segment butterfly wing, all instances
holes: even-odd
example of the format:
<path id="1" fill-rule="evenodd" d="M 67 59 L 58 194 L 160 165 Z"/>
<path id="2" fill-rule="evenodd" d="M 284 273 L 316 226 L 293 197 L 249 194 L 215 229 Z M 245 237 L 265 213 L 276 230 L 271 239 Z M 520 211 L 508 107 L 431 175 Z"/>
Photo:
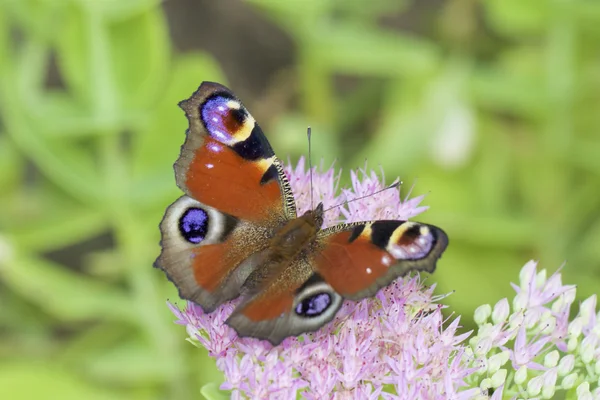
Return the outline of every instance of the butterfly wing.
<path id="1" fill-rule="evenodd" d="M 312 254 L 311 264 L 316 272 L 338 293 L 344 298 L 356 300 L 374 295 L 379 289 L 390 284 L 393 280 L 414 270 L 419 271 L 434 272 L 437 262 L 448 245 L 448 238 L 444 231 L 434 226 L 415 222 L 390 220 L 339 225 L 320 231 L 317 238 L 317 248 Z"/>
<path id="2" fill-rule="evenodd" d="M 249 336 L 268 340 L 276 346 L 286 337 L 316 330 L 334 318 L 342 303 L 344 298 L 357 300 L 374 295 L 379 289 L 390 284 L 393 280 L 414 270 L 433 272 L 437 261 L 447 246 L 448 238 L 442 230 L 434 226 L 413 222 L 392 220 L 338 225 L 319 232 L 312 245 L 308 247 L 285 268 L 271 267 L 269 271 L 279 271 L 276 277 L 265 279 L 259 276 L 256 280 L 262 284 L 252 290 L 227 321 L 241 336 Z M 253 273 L 247 280 L 252 285 L 253 280 Z"/>
<path id="3" fill-rule="evenodd" d="M 296 217 L 295 202 L 281 163 L 276 156 L 258 124 L 242 104 L 228 88 L 216 83 L 204 82 L 190 98 L 181 102 L 180 106 L 185 112 L 189 122 L 189 126 L 180 156 L 174 166 L 177 185 L 189 196 L 220 211 L 244 220 L 262 222 L 275 216 L 284 215 L 288 220 Z"/>
<path id="4" fill-rule="evenodd" d="M 216 83 L 204 82 L 190 98 L 180 103 L 190 123 L 179 158 L 174 166 L 177 185 L 187 194 L 168 207 L 160 226 L 162 251 L 155 263 L 179 289 L 181 298 L 193 301 L 209 312 L 225 301 L 237 297 L 244 280 L 261 261 L 261 253 L 268 245 L 268 239 L 279 226 L 287 220 L 296 217 L 295 203 L 280 161 L 276 156 L 260 128 L 248 111 L 229 89 Z"/>
<path id="5" fill-rule="evenodd" d="M 238 305 L 227 321 L 228 325 L 235 329 L 239 336 L 248 336 L 268 340 L 274 345 L 278 345 L 285 338 L 316 330 L 334 318 L 343 301 L 342 297 L 329 286 L 324 280 L 314 273 L 308 260 L 304 255 L 300 255 L 282 269 L 274 266 L 265 270 L 280 271 L 277 275 L 269 278 L 257 277 L 258 287 L 250 288 L 247 295 L 242 303 Z M 254 280 L 253 273 L 248 279 L 251 286 Z"/>

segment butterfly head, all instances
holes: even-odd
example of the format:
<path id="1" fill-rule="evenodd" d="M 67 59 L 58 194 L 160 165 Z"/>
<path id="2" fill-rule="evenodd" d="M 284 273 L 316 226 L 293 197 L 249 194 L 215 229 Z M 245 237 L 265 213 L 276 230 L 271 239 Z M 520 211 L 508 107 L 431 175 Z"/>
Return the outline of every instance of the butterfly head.
<path id="1" fill-rule="evenodd" d="M 310 224 L 317 228 L 318 231 L 322 227 L 323 221 L 324 207 L 322 202 L 317 205 L 317 206 L 314 210 L 310 210 L 303 214 L 302 218 Z"/>

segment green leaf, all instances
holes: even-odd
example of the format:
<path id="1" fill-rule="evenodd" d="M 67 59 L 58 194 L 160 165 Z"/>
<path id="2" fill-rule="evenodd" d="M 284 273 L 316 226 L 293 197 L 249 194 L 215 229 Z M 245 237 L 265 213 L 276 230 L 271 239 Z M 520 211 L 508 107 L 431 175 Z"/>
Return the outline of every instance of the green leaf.
<path id="1" fill-rule="evenodd" d="M 170 60 L 170 47 L 165 19 L 159 9 L 149 9 L 147 11 L 118 22 L 114 22 L 109 25 L 108 36 L 110 44 L 110 57 L 114 71 L 115 84 L 118 91 L 120 106 L 124 110 L 148 107 L 157 102 L 167 82 L 167 73 Z"/>
<path id="2" fill-rule="evenodd" d="M 53 250 L 100 234 L 108 229 L 107 221 L 105 214 L 97 210 L 92 210 L 71 205 L 70 209 L 67 205 L 63 207 L 52 204 L 41 204 L 37 203 L 33 211 L 30 207 L 19 220 L 18 224 L 11 229 L 11 237 L 20 247 L 28 249 L 32 252 L 39 252 Z M 53 213 L 47 213 L 48 209 L 54 209 Z M 46 196 L 41 195 L 42 199 Z"/>
<path id="3" fill-rule="evenodd" d="M 14 146 L 9 140 L 5 133 L 0 131 L 0 170 L 3 174 L 0 174 L 0 192 L 4 194 L 8 193 L 12 190 L 16 189 L 18 183 L 19 185 L 23 178 L 24 161 Z"/>
<path id="4" fill-rule="evenodd" d="M 124 321 L 133 321 L 135 317 L 135 311 L 131 307 L 129 298 L 121 291 L 99 282 L 95 282 L 58 265 L 45 260 L 27 256 L 15 249 L 16 254 L 4 263 L 0 270 L 4 283 L 22 296 L 46 311 L 63 320 L 74 321 L 80 321 L 91 320 L 104 317 Z"/>
<path id="5" fill-rule="evenodd" d="M 544 0 L 530 0 L 526 1 L 516 0 L 487 0 L 483 2 L 484 4 L 487 18 L 491 23 L 494 28 L 506 35 L 513 36 L 517 36 L 540 33 L 544 28 L 545 24 L 549 22 L 551 2 Z"/>
<path id="6" fill-rule="evenodd" d="M 76 375 L 67 371 L 53 363 L 38 363 L 13 361 L 0 363 L 0 385 L 4 397 L 13 400 L 25 400 L 49 398 L 54 398 L 64 400 L 115 400 L 132 398 L 108 389 L 104 385 L 96 386 L 82 380 Z"/>
<path id="7" fill-rule="evenodd" d="M 365 76 L 392 77 L 403 76 L 426 75 L 434 71 L 439 61 L 438 51 L 434 45 L 424 40 L 413 38 L 389 31 L 366 29 L 362 25 L 348 23 L 344 24 L 339 23 L 332 26 L 312 27 L 308 30 L 304 45 L 312 61 L 327 67 L 330 71 L 342 74 Z"/>
<path id="8" fill-rule="evenodd" d="M 230 398 L 229 392 L 221 391 L 219 388 L 220 385 L 217 383 L 208 383 L 202 387 L 200 391 L 203 396 L 208 400 L 225 400 Z"/>

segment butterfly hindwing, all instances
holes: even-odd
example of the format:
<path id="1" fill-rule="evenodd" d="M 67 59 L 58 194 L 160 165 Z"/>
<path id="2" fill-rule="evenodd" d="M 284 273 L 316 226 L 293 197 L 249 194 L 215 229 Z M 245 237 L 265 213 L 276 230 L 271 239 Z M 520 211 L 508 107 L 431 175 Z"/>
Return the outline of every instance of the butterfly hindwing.
<path id="1" fill-rule="evenodd" d="M 162 269 L 179 290 L 180 297 L 197 303 L 207 312 L 213 311 L 219 304 L 238 296 L 243 283 L 253 270 L 261 261 L 261 251 L 269 244 L 260 239 L 268 233 L 266 228 L 243 222 L 214 208 L 203 204 L 187 196 L 183 196 L 171 205 L 167 210 L 160 226 L 162 235 L 162 251 L 155 264 L 158 268 Z"/>
<path id="2" fill-rule="evenodd" d="M 288 336 L 296 336 L 302 333 L 318 330 L 322 326 L 333 319 L 341 306 L 343 299 L 325 281 L 312 271 L 312 268 L 305 257 L 301 255 L 281 269 L 278 275 L 267 280 L 261 280 L 262 285 L 251 290 L 229 318 L 226 323 L 234 328 L 239 336 L 249 336 L 267 340 L 276 345 Z"/>
<path id="3" fill-rule="evenodd" d="M 414 270 L 419 271 L 433 272 L 437 261 L 447 246 L 448 242 L 447 235 L 440 229 L 434 226 L 410 221 L 396 221 L 390 220 L 339 225 L 320 231 L 317 240 L 318 244 L 316 249 L 312 254 L 312 266 L 335 291 L 345 298 L 355 300 L 374 295 L 380 288 L 389 285 L 393 280 Z"/>

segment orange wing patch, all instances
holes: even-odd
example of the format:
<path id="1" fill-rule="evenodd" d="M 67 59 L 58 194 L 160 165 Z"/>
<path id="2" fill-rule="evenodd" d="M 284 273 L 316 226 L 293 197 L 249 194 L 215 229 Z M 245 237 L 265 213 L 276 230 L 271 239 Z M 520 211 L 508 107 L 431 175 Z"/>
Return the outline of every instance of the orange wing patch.
<path id="1" fill-rule="evenodd" d="M 264 182 L 263 176 L 275 162 L 280 162 L 273 157 L 258 162 L 248 161 L 241 157 L 231 148 L 218 142 L 211 138 L 207 138 L 201 147 L 196 150 L 187 170 L 185 184 L 192 197 L 203 203 L 217 208 L 223 212 L 249 221 L 262 219 L 272 214 L 283 206 L 281 190 L 278 182 L 275 178 Z"/>
<path id="2" fill-rule="evenodd" d="M 374 245 L 368 237 L 360 236 L 351 243 L 348 243 L 352 232 L 345 231 L 331 236 L 327 241 L 322 251 L 315 257 L 314 261 L 317 270 L 324 280 L 332 286 L 334 290 L 343 296 L 348 296 L 358 292 L 376 283 L 377 278 L 383 276 L 396 261 L 390 254 Z"/>
<path id="3" fill-rule="evenodd" d="M 370 223 L 351 224 L 324 230 L 319 235 L 319 245 L 313 256 L 313 264 L 316 272 L 344 298 L 358 299 L 373 295 L 382 287 L 386 286 L 399 276 L 403 276 L 413 270 L 433 272 L 437 261 L 448 244 L 448 238 L 442 230 L 434 226 L 406 221 L 377 221 Z"/>

